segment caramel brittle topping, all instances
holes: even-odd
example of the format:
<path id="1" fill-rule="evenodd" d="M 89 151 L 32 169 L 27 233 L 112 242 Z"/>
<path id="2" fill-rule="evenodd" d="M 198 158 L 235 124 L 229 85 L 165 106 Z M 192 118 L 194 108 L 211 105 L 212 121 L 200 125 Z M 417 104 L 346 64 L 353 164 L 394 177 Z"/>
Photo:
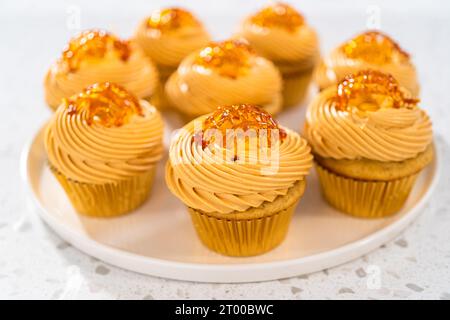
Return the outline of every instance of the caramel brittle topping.
<path id="1" fill-rule="evenodd" d="M 286 4 L 282 3 L 275 3 L 274 5 L 268 6 L 264 8 L 250 18 L 251 23 L 266 28 L 282 28 L 290 32 L 296 31 L 298 27 L 302 26 L 305 22 L 303 16 L 292 7 Z"/>
<path id="2" fill-rule="evenodd" d="M 370 63 L 381 65 L 391 63 L 394 59 L 394 55 L 396 55 L 400 61 L 409 61 L 409 55 L 401 49 L 397 43 L 388 36 L 377 31 L 369 31 L 359 35 L 351 40 L 345 43 L 341 48 L 347 57 L 354 59 L 361 59 Z"/>
<path id="3" fill-rule="evenodd" d="M 202 130 L 204 132 L 210 129 L 215 129 L 220 131 L 224 140 L 223 141 L 224 145 L 226 145 L 227 130 L 236 130 L 241 129 L 244 133 L 248 130 L 253 130 L 259 135 L 260 130 L 264 130 L 268 140 L 268 145 L 270 148 L 271 142 L 271 130 L 278 130 L 279 138 L 282 142 L 286 137 L 286 132 L 278 126 L 278 124 L 268 112 L 254 105 L 244 104 L 240 105 L 235 105 L 219 107 L 215 112 L 205 119 Z M 202 147 L 204 148 L 209 145 L 212 141 L 206 141 L 202 140 Z"/>
<path id="4" fill-rule="evenodd" d="M 383 108 L 413 108 L 418 102 L 418 100 L 405 97 L 405 93 L 401 90 L 398 82 L 391 75 L 373 70 L 364 70 L 354 74 L 348 75 L 339 83 L 337 88 L 336 103 L 337 109 L 343 111 L 348 111 L 351 107 L 355 107 L 359 110 L 364 112 L 369 111 L 376 111 Z"/>
<path id="5" fill-rule="evenodd" d="M 106 83 L 95 84 L 88 87 L 82 92 L 70 98 L 63 100 L 69 115 L 74 115 L 86 111 L 87 113 L 87 121 L 90 126 L 94 122 L 106 127 L 120 126 L 127 123 L 131 116 L 136 115 L 142 115 L 142 111 L 138 99 L 122 87 L 113 83 L 105 82 Z"/>

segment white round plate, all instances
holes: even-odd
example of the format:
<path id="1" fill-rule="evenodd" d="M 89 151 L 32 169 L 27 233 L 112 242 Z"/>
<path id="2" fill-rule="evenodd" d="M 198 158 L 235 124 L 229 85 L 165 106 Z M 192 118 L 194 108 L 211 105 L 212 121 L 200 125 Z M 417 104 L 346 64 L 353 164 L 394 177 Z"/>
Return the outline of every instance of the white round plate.
<path id="1" fill-rule="evenodd" d="M 321 196 L 315 171 L 309 176 L 307 190 L 296 211 L 286 239 L 277 249 L 263 255 L 249 258 L 235 258 L 219 255 L 204 247 L 196 235 L 185 207 L 168 190 L 164 182 L 164 159 L 159 166 L 154 188 L 148 201 L 135 212 L 121 217 L 105 219 L 85 217 L 76 214 L 64 192 L 47 167 L 43 141 L 43 128 L 26 148 L 23 154 L 22 168 L 31 196 L 38 207 L 40 216 L 65 240 L 86 253 L 113 265 L 144 274 L 180 280 L 223 283 L 263 281 L 290 277 L 313 272 L 338 265 L 361 256 L 390 240 L 403 230 L 422 210 L 436 183 L 438 175 L 438 159 L 421 173 L 412 193 L 403 209 L 393 217 L 374 220 L 368 220 L 353 218 L 338 212 L 325 203 Z M 304 117 L 303 111 L 289 110 L 280 117 L 280 122 L 293 128 L 298 128 Z M 172 128 L 178 127 L 180 123 L 166 116 L 166 143 Z"/>

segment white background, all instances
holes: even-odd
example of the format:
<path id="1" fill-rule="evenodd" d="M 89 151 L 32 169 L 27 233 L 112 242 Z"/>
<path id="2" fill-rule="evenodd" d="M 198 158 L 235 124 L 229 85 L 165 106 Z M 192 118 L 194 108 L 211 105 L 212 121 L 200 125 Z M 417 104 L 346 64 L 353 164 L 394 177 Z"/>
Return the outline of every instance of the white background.
<path id="1" fill-rule="evenodd" d="M 376 298 L 421 298 L 450 299 L 450 200 L 449 196 L 450 124 L 450 1 L 291 1 L 306 17 L 309 23 L 316 27 L 320 35 L 322 52 L 327 51 L 365 28 L 368 20 L 368 11 L 380 10 L 381 28 L 399 42 L 403 48 L 411 54 L 418 68 L 422 89 L 422 105 L 431 115 L 443 163 L 442 176 L 436 192 L 421 217 L 402 236 L 371 254 L 349 264 L 307 276 L 263 283 L 234 285 L 218 284 L 197 284 L 160 279 L 136 274 L 106 265 L 81 253 L 60 239 L 39 220 L 28 203 L 19 171 L 19 157 L 23 146 L 51 114 L 43 102 L 43 77 L 49 65 L 58 55 L 70 36 L 77 32 L 69 17 L 75 12 L 80 11 L 80 29 L 96 27 L 105 28 L 124 37 L 130 36 L 140 20 L 158 7 L 179 4 L 195 12 L 216 39 L 223 39 L 232 33 L 241 19 L 263 5 L 265 1 L 135 1 L 1 1 L 0 6 L 0 269 L 0 298 L 111 298 L 115 299 L 202 298 L 238 299 L 243 298 Z M 379 277 L 375 278 L 373 270 L 380 270 Z"/>

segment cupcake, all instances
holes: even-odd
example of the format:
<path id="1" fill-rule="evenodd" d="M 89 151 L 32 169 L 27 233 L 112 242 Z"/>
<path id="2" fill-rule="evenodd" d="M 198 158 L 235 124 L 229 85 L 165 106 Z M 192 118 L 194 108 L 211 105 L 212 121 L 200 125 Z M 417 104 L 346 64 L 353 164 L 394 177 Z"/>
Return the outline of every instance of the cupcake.
<path id="1" fill-rule="evenodd" d="M 118 84 L 130 91 L 139 98 L 150 98 L 158 84 L 158 76 L 157 71 L 150 59 L 146 57 L 142 49 L 133 42 L 121 40 L 108 32 L 97 30 L 89 30 L 81 33 L 71 40 L 56 63 L 52 65 L 45 78 L 45 96 L 47 104 L 54 110 L 60 105 L 63 98 L 67 98 L 78 93 L 86 87 L 94 83 L 110 81 Z"/>
<path id="2" fill-rule="evenodd" d="M 164 85 L 169 76 L 176 70 L 182 59 L 192 52 L 197 50 L 205 46 L 209 43 L 210 36 L 201 23 L 190 12 L 180 8 L 167 8 L 154 12 L 139 25 L 135 35 L 135 40 L 142 48 L 147 56 L 151 58 L 157 66 L 162 84 L 152 100 L 156 106 L 161 108 L 168 107 L 168 102 L 164 95 Z"/>
<path id="3" fill-rule="evenodd" d="M 305 189 L 305 177 L 313 164 L 309 146 L 297 133 L 278 125 L 269 113 L 253 105 L 233 105 L 218 108 L 214 113 L 202 116 L 185 125 L 172 140 L 169 153 L 169 159 L 166 165 L 166 181 L 170 191 L 187 206 L 199 238 L 210 249 L 222 254 L 232 256 L 253 256 L 269 251 L 281 243 L 285 237 L 293 213 Z"/>
<path id="4" fill-rule="evenodd" d="M 247 39 L 259 54 L 268 59 L 274 62 L 281 72 L 283 79 L 283 103 L 284 107 L 288 107 L 298 105 L 305 97 L 308 89 L 314 68 L 319 57 L 319 47 L 317 34 L 305 21 L 304 17 L 292 7 L 283 3 L 275 3 L 264 8 L 244 21 L 239 31 L 239 35 Z"/>
<path id="5" fill-rule="evenodd" d="M 158 111 L 145 100 L 140 100 L 118 85 L 107 82 L 90 86 L 80 93 L 69 98 L 65 98 L 51 119 L 46 129 L 45 146 L 51 170 L 64 189 L 74 208 L 81 214 L 102 217 L 116 216 L 132 211 L 147 199 L 154 177 L 156 164 L 162 156 L 163 148 L 162 141 L 163 123 Z"/>
<path id="6" fill-rule="evenodd" d="M 388 36 L 377 31 L 367 31 L 358 35 L 335 49 L 319 63 L 315 73 L 315 80 L 321 90 L 330 86 L 335 85 L 342 80 L 346 75 L 366 69 L 372 69 L 391 74 L 395 79 L 415 97 L 419 96 L 419 86 L 415 68 L 411 61 L 409 54 L 404 51 L 395 41 Z"/>
<path id="7" fill-rule="evenodd" d="M 418 107 L 418 100 L 414 99 L 391 75 L 372 70 L 365 70 L 349 75 L 337 85 L 329 87 L 318 94 L 308 109 L 305 127 L 305 136 L 311 145 L 324 197 L 331 205 L 344 212 L 354 216 L 372 218 L 389 216 L 399 211 L 405 202 L 421 170 L 431 162 L 434 156 L 432 126 L 431 122 L 426 112 Z"/>
<path id="8" fill-rule="evenodd" d="M 245 103 L 261 105 L 267 111 L 273 114 L 280 110 L 282 101 L 281 90 L 282 83 L 280 75 L 273 63 L 266 59 L 257 55 L 247 42 L 236 40 L 228 40 L 221 42 L 215 42 L 187 56 L 181 63 L 177 70 L 167 81 L 165 89 L 171 104 L 187 119 L 191 120 L 198 116 L 213 112 L 219 105 L 229 105 Z"/>

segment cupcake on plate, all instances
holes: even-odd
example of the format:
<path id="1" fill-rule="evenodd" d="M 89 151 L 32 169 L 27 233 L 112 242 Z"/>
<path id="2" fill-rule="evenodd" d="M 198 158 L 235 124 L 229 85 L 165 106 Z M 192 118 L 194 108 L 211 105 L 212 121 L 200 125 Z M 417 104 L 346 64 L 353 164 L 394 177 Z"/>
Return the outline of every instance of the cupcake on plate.
<path id="1" fill-rule="evenodd" d="M 148 57 L 154 61 L 158 69 L 162 85 L 153 100 L 157 106 L 162 108 L 167 106 L 167 101 L 164 96 L 164 85 L 169 76 L 176 70 L 182 59 L 192 52 L 205 46 L 209 43 L 210 37 L 208 33 L 200 21 L 188 11 L 180 8 L 173 7 L 155 11 L 139 25 L 135 35 L 135 40 L 142 48 Z"/>
<path id="2" fill-rule="evenodd" d="M 314 68 L 319 58 L 319 46 L 317 34 L 312 27 L 307 24 L 303 16 L 291 6 L 277 2 L 264 8 L 244 21 L 239 31 L 239 35 L 247 39 L 257 52 L 266 58 L 274 62 L 281 72 L 283 79 L 283 105 L 286 107 L 297 105 L 304 99 L 308 89 Z"/>
<path id="3" fill-rule="evenodd" d="M 54 110 L 60 105 L 63 98 L 67 98 L 79 92 L 89 85 L 99 82 L 111 81 L 124 87 L 139 98 L 150 98 L 158 84 L 158 73 L 153 63 L 135 43 L 122 40 L 103 30 L 89 30 L 81 33 L 72 39 L 63 51 L 62 55 L 51 67 L 47 73 L 45 80 L 45 96 L 47 104 Z"/>
<path id="4" fill-rule="evenodd" d="M 325 199 L 333 206 L 346 213 L 360 217 L 384 217 L 398 212 L 405 202 L 421 170 L 431 162 L 434 156 L 432 126 L 431 122 L 426 112 L 418 107 L 418 100 L 411 98 L 409 93 L 390 75 L 372 70 L 365 70 L 349 75 L 336 86 L 331 86 L 319 93 L 308 109 L 304 133 L 312 148 L 316 166 Z"/>
<path id="5" fill-rule="evenodd" d="M 236 40 L 228 40 L 221 42 L 214 42 L 198 51 L 191 54 L 184 59 L 176 71 L 169 79 L 166 84 L 166 93 L 171 103 L 185 118 L 190 119 L 212 112 L 219 106 L 245 103 L 261 105 L 267 111 L 274 114 L 280 110 L 282 101 L 281 90 L 282 85 L 280 74 L 272 62 L 256 54 L 247 42 Z"/>
<path id="6" fill-rule="evenodd" d="M 315 73 L 315 80 L 321 90 L 330 86 L 335 85 L 343 79 L 346 75 L 366 69 L 378 70 L 382 72 L 391 74 L 395 79 L 415 97 L 419 96 L 419 86 L 415 68 L 411 61 L 409 54 L 404 51 L 392 38 L 378 31 L 366 31 L 339 46 L 320 62 Z"/>
<path id="7" fill-rule="evenodd" d="M 46 130 L 45 145 L 50 168 L 66 192 L 74 208 L 80 213 L 85 215 L 102 217 L 117 216 L 133 210 L 146 200 L 153 182 L 156 164 L 162 156 L 163 150 L 162 140 L 163 130 L 163 123 L 158 111 L 145 100 L 140 100 L 118 85 L 106 82 L 92 85 L 80 93 L 64 100 L 51 119 Z"/>
<path id="8" fill-rule="evenodd" d="M 305 178 L 312 165 L 312 156 L 307 142 L 296 133 L 278 125 L 269 113 L 253 105 L 233 105 L 218 108 L 214 113 L 202 116 L 185 125 L 174 138 L 171 143 L 166 170 L 166 182 L 171 192 L 187 206 L 197 233 L 203 243 L 209 248 L 221 254 L 232 256 L 249 256 L 261 254 L 274 248 L 285 238 L 292 215 L 305 189 Z"/>

